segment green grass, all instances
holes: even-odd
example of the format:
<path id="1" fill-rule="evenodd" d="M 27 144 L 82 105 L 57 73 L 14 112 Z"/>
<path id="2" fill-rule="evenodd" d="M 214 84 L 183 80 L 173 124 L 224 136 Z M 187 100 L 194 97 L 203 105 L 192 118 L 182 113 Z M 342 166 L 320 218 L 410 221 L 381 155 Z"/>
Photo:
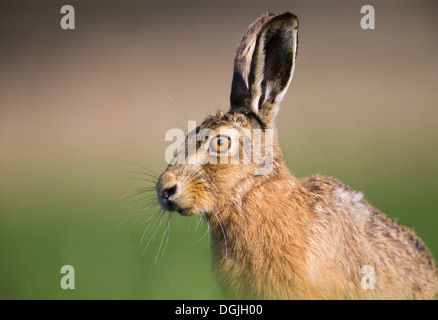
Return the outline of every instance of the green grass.
<path id="1" fill-rule="evenodd" d="M 221 297 L 210 270 L 210 263 L 208 251 L 208 236 L 196 243 L 205 234 L 206 226 L 202 224 L 196 229 L 196 220 L 179 217 L 172 226 L 170 239 L 163 255 L 157 255 L 166 221 L 163 221 L 154 240 L 145 251 L 147 241 L 140 243 L 143 231 L 148 224 L 142 222 L 154 212 L 150 211 L 137 212 L 133 209 L 120 209 L 119 206 L 127 204 L 118 201 L 116 197 L 97 195 L 93 201 L 76 189 L 68 191 L 69 195 L 52 193 L 49 199 L 36 194 L 31 200 L 26 192 L 21 192 L 26 198 L 25 203 L 16 198 L 2 199 L 2 223 L 0 227 L 0 250 L 2 258 L 0 264 L 0 298 L 5 299 L 175 299 L 213 299 Z M 60 286 L 61 277 L 60 268 L 67 263 L 75 268 L 75 290 L 62 290 Z M 132 217 L 119 226 L 127 217 L 135 213 Z"/>

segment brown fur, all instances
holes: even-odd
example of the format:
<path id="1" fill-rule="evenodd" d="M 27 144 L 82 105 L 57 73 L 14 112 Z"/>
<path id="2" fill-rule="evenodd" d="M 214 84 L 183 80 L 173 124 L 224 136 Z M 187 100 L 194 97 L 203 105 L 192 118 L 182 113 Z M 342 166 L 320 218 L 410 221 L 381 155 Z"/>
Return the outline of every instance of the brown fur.
<path id="1" fill-rule="evenodd" d="M 317 176 L 300 179 L 291 175 L 286 166 L 275 133 L 273 145 L 274 166 L 268 175 L 254 175 L 257 162 L 232 164 L 170 164 L 157 183 L 158 198 L 163 207 L 178 211 L 185 215 L 203 214 L 211 228 L 211 248 L 213 269 L 222 288 L 231 295 L 238 298 L 286 299 L 434 299 L 438 290 L 438 278 L 434 259 L 413 231 L 398 224 L 365 201 L 362 193 L 354 190 L 331 177 Z M 296 17 L 289 13 L 276 16 L 265 14 L 250 27 L 245 35 L 236 57 L 231 99 L 231 111 L 210 116 L 196 129 L 210 128 L 217 133 L 222 129 L 258 129 L 275 128 L 275 119 L 281 99 L 289 84 L 293 66 L 284 62 L 281 70 L 273 74 L 266 70 L 268 59 L 295 61 L 298 24 Z M 375 271 L 376 281 L 374 290 L 361 288 L 362 266 L 371 266 Z M 270 51 L 269 46 L 260 45 L 270 41 L 270 35 L 284 37 L 280 45 L 288 46 L 281 50 Z M 163 192 L 174 185 L 177 190 L 168 201 L 163 198 Z M 250 41 L 256 41 L 255 50 L 244 50 Z M 233 143 L 242 143 L 242 138 L 231 136 Z M 190 155 L 189 150 L 184 148 L 186 160 Z M 258 94 L 253 94 L 254 86 L 258 86 Z M 202 142 L 197 142 L 198 151 Z M 292 57 L 284 58 L 283 53 Z M 244 80 L 241 84 L 236 78 Z"/>

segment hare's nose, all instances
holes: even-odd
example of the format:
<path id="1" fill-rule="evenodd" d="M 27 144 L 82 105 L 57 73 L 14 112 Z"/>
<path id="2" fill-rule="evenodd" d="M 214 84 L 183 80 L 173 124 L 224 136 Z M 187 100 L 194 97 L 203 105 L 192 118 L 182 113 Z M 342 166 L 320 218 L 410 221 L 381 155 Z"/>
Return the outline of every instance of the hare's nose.
<path id="1" fill-rule="evenodd" d="M 177 184 L 173 185 L 172 187 L 168 188 L 163 191 L 162 196 L 167 200 L 171 197 L 176 193 L 177 185 Z"/>

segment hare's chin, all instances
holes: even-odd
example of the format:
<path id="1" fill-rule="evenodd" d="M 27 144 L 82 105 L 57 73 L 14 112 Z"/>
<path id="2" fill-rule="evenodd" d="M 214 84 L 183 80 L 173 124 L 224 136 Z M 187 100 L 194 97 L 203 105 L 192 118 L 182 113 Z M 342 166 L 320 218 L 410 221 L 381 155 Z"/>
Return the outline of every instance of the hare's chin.
<path id="1" fill-rule="evenodd" d="M 178 208 L 180 209 L 175 209 L 178 213 L 184 216 L 190 216 L 194 214 L 188 209 L 184 209 Z"/>
<path id="2" fill-rule="evenodd" d="M 182 208 L 180 207 L 172 201 L 160 201 L 160 205 L 164 210 L 173 212 L 175 211 L 184 216 L 189 216 L 194 214 L 191 209 L 192 208 Z"/>
<path id="3" fill-rule="evenodd" d="M 185 216 L 191 216 L 195 214 L 195 212 L 194 214 L 190 208 L 181 208 L 175 207 L 171 209 L 169 210 L 170 209 L 166 209 L 170 211 L 175 211 L 179 213 L 180 215 Z"/>
<path id="4" fill-rule="evenodd" d="M 199 214 L 199 212 L 196 208 L 192 207 L 187 207 L 183 208 L 179 207 L 175 207 L 172 209 L 180 214 L 180 215 L 185 216 L 193 216 Z"/>

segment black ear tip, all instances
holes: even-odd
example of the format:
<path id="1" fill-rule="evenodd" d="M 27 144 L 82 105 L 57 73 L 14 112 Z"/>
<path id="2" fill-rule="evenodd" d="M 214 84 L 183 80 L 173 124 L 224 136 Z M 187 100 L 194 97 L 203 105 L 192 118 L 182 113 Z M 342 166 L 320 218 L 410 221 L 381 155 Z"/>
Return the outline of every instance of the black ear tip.
<path id="1" fill-rule="evenodd" d="M 287 11 L 280 14 L 275 17 L 276 20 L 284 22 L 291 25 L 294 29 L 298 29 L 299 25 L 298 17 L 292 13 Z"/>

